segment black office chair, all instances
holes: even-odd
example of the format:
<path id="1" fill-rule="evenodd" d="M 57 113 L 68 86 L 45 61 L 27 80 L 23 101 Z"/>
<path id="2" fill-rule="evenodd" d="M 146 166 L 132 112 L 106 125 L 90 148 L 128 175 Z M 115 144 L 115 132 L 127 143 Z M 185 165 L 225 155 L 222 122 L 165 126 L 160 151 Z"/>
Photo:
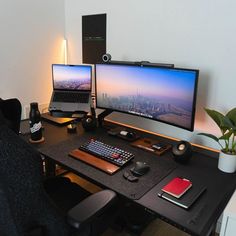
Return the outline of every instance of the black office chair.
<path id="1" fill-rule="evenodd" d="M 0 109 L 4 115 L 5 119 L 5 121 L 10 128 L 16 133 L 19 133 L 21 117 L 22 108 L 21 104 L 19 100 L 15 98 L 7 99 L 4 100 L 0 98 Z"/>
<path id="2" fill-rule="evenodd" d="M 68 178 L 60 177 L 56 177 L 45 181 L 43 176 L 42 167 L 42 159 L 40 155 L 31 145 L 27 143 L 16 134 L 9 126 L 9 120 L 3 114 L 0 108 L 0 236 L 35 236 L 37 235 L 50 236 L 87 235 L 99 235 L 105 228 L 105 224 L 106 220 L 110 219 L 110 212 L 116 200 L 116 195 L 113 191 L 105 190 L 99 192 L 91 195 L 79 186 L 71 182 Z M 80 201 L 79 205 L 74 205 Z M 74 208 L 69 210 L 70 206 Z"/>

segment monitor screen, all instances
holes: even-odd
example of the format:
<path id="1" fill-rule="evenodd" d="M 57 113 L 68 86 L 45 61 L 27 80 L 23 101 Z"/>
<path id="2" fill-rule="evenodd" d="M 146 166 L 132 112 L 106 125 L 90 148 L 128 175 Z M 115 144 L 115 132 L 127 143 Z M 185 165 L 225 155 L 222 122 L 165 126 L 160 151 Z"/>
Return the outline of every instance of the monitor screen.
<path id="1" fill-rule="evenodd" d="M 95 64 L 95 71 L 96 93 L 96 106 L 99 108 L 131 114 L 155 120 L 186 129 L 192 131 L 194 126 L 194 122 L 196 99 L 197 84 L 199 71 L 194 69 L 173 68 L 161 67 L 131 65 L 101 64 Z"/>
<path id="2" fill-rule="evenodd" d="M 71 65 L 57 64 L 53 64 L 52 67 L 52 71 L 53 85 L 54 89 L 65 90 L 91 90 L 92 69 L 92 67 L 88 65 Z"/>

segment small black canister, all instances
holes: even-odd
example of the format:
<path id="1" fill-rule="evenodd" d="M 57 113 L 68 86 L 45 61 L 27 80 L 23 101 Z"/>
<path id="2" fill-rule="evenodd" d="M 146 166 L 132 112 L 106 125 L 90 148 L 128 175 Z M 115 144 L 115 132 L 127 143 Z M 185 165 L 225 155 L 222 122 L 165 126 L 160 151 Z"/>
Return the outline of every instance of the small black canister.
<path id="1" fill-rule="evenodd" d="M 38 103 L 36 102 L 34 102 L 30 104 L 29 122 L 30 126 L 30 133 L 31 135 L 30 142 L 40 142 L 44 141 L 44 139 L 42 135 L 42 131 L 41 116 L 38 107 Z"/>

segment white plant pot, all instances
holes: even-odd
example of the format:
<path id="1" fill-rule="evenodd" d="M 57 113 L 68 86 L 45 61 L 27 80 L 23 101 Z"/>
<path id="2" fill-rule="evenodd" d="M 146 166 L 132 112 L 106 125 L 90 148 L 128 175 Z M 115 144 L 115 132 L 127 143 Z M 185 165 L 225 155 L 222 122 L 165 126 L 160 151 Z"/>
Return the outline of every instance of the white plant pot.
<path id="1" fill-rule="evenodd" d="M 228 173 L 234 173 L 236 170 L 236 155 L 227 154 L 223 152 L 220 152 L 218 163 L 218 168 L 222 171 Z"/>

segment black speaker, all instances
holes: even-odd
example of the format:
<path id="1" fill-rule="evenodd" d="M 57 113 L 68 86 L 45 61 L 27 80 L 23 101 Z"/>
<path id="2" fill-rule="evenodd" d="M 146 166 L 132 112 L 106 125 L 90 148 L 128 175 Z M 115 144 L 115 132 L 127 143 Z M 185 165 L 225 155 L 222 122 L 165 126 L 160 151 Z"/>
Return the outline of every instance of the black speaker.
<path id="1" fill-rule="evenodd" d="M 83 128 L 87 131 L 91 131 L 96 129 L 97 125 L 97 122 L 95 110 L 94 108 L 91 108 L 91 114 L 89 114 L 85 115 L 83 119 L 82 120 L 82 124 Z"/>
<path id="2" fill-rule="evenodd" d="M 175 161 L 183 164 L 187 164 L 192 156 L 192 147 L 190 143 L 186 141 L 180 141 L 173 145 L 172 149 L 172 153 L 174 157 Z"/>
<path id="3" fill-rule="evenodd" d="M 111 56 L 111 55 L 107 53 L 102 56 L 102 61 L 106 63 L 110 62 L 112 57 Z"/>

